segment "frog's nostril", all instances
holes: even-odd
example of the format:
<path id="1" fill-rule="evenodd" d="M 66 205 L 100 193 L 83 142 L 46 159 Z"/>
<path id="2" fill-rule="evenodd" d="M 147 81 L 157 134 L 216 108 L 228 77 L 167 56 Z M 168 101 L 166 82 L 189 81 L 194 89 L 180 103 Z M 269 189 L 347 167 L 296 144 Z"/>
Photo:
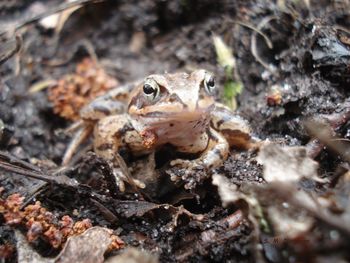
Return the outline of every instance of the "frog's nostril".
<path id="1" fill-rule="evenodd" d="M 169 102 L 178 102 L 176 101 L 180 102 L 181 101 L 177 94 L 171 94 L 168 99 Z"/>

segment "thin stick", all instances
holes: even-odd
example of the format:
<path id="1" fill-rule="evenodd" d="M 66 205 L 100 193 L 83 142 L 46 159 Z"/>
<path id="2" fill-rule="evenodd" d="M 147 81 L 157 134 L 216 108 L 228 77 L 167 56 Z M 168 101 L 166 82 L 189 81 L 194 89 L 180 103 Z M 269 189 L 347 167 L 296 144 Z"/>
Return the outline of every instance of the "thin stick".
<path id="1" fill-rule="evenodd" d="M 19 159 L 6 152 L 2 151 L 0 151 L 0 161 L 5 160 L 6 162 L 11 164 L 17 166 L 31 170 L 39 172 L 41 172 L 41 169 L 36 166 L 31 164 L 31 163 L 26 162 Z"/>
<path id="2" fill-rule="evenodd" d="M 66 166 L 71 160 L 78 147 L 86 140 L 91 133 L 92 129 L 92 127 L 88 126 L 86 127 L 84 127 L 75 134 L 67 149 L 65 153 L 62 161 L 62 165 Z"/>
<path id="3" fill-rule="evenodd" d="M 28 177 L 40 180 L 47 182 L 55 182 L 55 177 L 51 177 L 41 173 L 24 169 L 18 166 L 16 166 L 6 162 L 0 161 L 0 168 L 4 169 L 4 170 L 18 174 L 27 176 Z"/>
<path id="4" fill-rule="evenodd" d="M 233 22 L 235 23 L 242 26 L 250 29 L 256 32 L 261 35 L 264 39 L 268 47 L 271 49 L 273 48 L 273 44 L 267 35 L 257 28 L 252 25 L 242 22 L 236 21 L 235 21 Z"/>
<path id="5" fill-rule="evenodd" d="M 10 58 L 20 50 L 22 46 L 22 38 L 18 35 L 15 36 L 16 45 L 13 49 L 6 54 L 0 57 L 0 65 L 7 61 Z"/>
<path id="6" fill-rule="evenodd" d="M 269 64 L 263 60 L 258 52 L 257 45 L 257 35 L 254 31 L 251 40 L 251 50 L 252 54 L 259 63 L 265 68 L 269 71 L 274 74 L 276 74 L 276 69 L 273 65 Z M 257 26 L 257 30 L 260 31 L 261 31 L 262 28 L 272 20 L 274 20 L 278 18 L 274 16 L 269 16 L 271 17 L 267 17 L 261 21 L 261 23 Z"/>
<path id="7" fill-rule="evenodd" d="M 82 5 L 86 4 L 90 2 L 102 2 L 107 0 L 75 0 L 77 1 L 66 3 L 65 3 L 57 7 L 51 9 L 43 13 L 34 16 L 28 19 L 24 19 L 23 21 L 19 22 L 12 28 L 10 29 L 16 31 L 23 27 L 40 20 L 53 14 L 58 13 L 75 6 Z M 0 32 L 0 36 L 1 36 L 8 32 L 8 30 L 3 30 L 5 31 Z"/>

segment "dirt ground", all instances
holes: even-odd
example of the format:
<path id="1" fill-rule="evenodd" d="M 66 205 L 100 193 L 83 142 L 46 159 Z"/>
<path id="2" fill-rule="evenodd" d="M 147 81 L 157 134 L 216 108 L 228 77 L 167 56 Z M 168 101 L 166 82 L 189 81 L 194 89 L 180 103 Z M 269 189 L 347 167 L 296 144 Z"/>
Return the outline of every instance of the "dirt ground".
<path id="1" fill-rule="evenodd" d="M 74 260 L 65 238 L 82 236 L 83 230 L 99 226 L 109 230 L 115 241 L 113 247 L 92 249 L 89 242 L 77 245 L 76 250 L 100 253 L 100 258 L 88 257 L 92 263 L 113 258 L 118 263 L 127 257 L 134 262 L 344 262 L 350 261 L 350 63 L 350 1 L 233 1 L 229 0 L 177 1 L 146 0 L 142 1 L 85 1 L 64 20 L 62 27 L 45 24 L 38 16 L 57 10 L 62 1 L 0 1 L 0 62 L 0 194 L 0 262 L 40 262 Z M 157 174 L 157 181 L 143 191 L 119 192 L 105 161 L 91 151 L 91 138 L 83 145 L 68 167 L 62 170 L 61 161 L 72 136 L 65 131 L 79 118 L 72 113 L 62 114 L 65 105 L 59 104 L 56 96 L 65 96 L 75 105 L 79 91 L 68 87 L 67 74 L 74 74 L 76 82 L 87 84 L 79 76 L 79 69 L 91 68 L 97 63 L 103 70 L 91 73 L 104 79 L 102 88 L 141 79 L 152 73 L 191 71 L 200 68 L 213 72 L 219 85 L 217 100 L 227 99 L 224 88 L 228 82 L 241 83 L 242 91 L 235 99 L 237 106 L 236 112 L 250 123 L 253 137 L 272 144 L 260 149 L 239 150 L 232 148 L 228 159 L 206 180 L 201 181 L 196 188 L 189 190 L 173 185 L 164 173 L 164 167 L 172 157 L 170 148 L 161 149 L 155 156 L 156 172 L 149 164 L 149 156 L 128 160 L 128 153 L 122 153 L 137 174 Z M 230 74 L 219 62 L 212 36 L 218 36 L 231 49 L 235 64 Z M 67 235 L 63 226 L 69 216 L 71 227 Z M 34 221 L 47 230 L 34 229 Z M 56 86 L 67 93 L 53 93 Z M 38 206 L 34 217 L 32 211 L 34 204 Z M 82 224 L 74 228 L 72 221 Z M 82 92 L 81 99 L 89 100 Z"/>

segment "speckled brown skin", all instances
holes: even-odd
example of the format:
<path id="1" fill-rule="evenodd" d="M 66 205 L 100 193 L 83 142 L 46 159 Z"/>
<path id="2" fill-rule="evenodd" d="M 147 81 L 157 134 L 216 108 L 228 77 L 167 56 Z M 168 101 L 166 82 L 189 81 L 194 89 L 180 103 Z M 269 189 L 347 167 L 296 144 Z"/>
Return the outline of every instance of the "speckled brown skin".
<path id="1" fill-rule="evenodd" d="M 172 144 L 178 152 L 198 154 L 198 158 L 194 160 L 187 160 L 177 159 L 170 162 L 172 168 L 167 171 L 173 181 L 184 180 L 186 188 L 192 188 L 205 177 L 209 174 L 210 170 L 221 165 L 228 155 L 229 147 L 233 145 L 242 146 L 248 146 L 250 130 L 246 122 L 232 113 L 228 108 L 215 102 L 208 87 L 214 88 L 212 76 L 204 70 L 196 70 L 190 74 L 182 73 L 155 75 L 150 75 L 130 93 L 130 85 L 118 88 L 96 99 L 82 110 L 81 115 L 86 124 L 94 125 L 94 149 L 97 154 L 110 162 L 114 167 L 118 167 L 118 159 L 116 155 L 121 148 L 128 150 L 134 155 L 138 155 L 150 153 L 165 144 Z M 120 184 L 121 191 L 125 188 L 121 179 Z M 129 104 L 124 103 L 129 96 Z M 127 104 L 127 114 L 125 112 Z"/>

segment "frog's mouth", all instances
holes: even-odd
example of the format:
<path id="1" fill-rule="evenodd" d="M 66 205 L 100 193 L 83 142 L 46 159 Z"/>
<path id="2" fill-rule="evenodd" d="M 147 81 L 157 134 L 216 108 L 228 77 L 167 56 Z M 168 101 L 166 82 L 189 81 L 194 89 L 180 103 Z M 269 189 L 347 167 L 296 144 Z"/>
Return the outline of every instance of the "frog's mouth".
<path id="1" fill-rule="evenodd" d="M 184 122 L 195 121 L 195 120 L 207 118 L 214 107 L 214 105 L 210 105 L 209 107 L 203 108 L 196 108 L 195 110 L 191 110 L 183 109 L 176 111 L 160 111 L 159 108 L 155 111 L 149 111 L 146 113 L 138 115 L 138 120 L 143 119 L 144 121 L 142 122 L 157 123 L 161 123 L 174 121 L 179 122 Z"/>

